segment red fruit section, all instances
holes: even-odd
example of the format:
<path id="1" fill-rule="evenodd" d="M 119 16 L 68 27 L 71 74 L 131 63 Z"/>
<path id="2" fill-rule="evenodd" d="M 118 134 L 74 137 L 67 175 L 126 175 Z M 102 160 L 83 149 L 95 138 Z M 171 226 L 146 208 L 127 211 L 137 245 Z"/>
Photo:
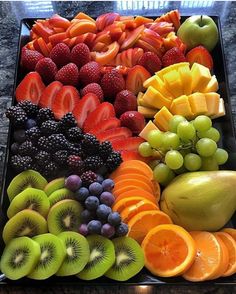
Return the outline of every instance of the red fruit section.
<path id="1" fill-rule="evenodd" d="M 132 136 L 132 132 L 127 128 L 123 127 L 118 127 L 120 128 L 115 128 L 106 130 L 99 133 L 95 136 L 99 139 L 100 142 L 107 141 L 112 141 L 116 139 L 125 139 Z"/>
<path id="2" fill-rule="evenodd" d="M 102 120 L 92 128 L 91 129 L 90 128 L 88 132 L 95 135 L 99 133 L 100 132 L 111 129 L 120 127 L 121 123 L 120 124 L 120 120 L 115 117 L 113 117 L 108 119 Z"/>
<path id="3" fill-rule="evenodd" d="M 131 138 L 127 138 L 125 141 L 121 139 L 114 140 L 112 143 L 112 146 L 114 150 L 118 151 L 122 150 L 131 151 L 137 151 L 138 149 L 139 144 L 140 144 L 146 141 L 140 137 L 129 137 Z"/>
<path id="4" fill-rule="evenodd" d="M 121 155 L 123 161 L 134 160 L 140 160 L 146 162 L 150 161 L 149 160 L 148 158 L 145 158 L 141 156 L 138 152 L 139 151 L 129 150 L 122 150 L 120 151 Z"/>
<path id="5" fill-rule="evenodd" d="M 52 105 L 56 96 L 58 92 L 63 86 L 60 82 L 56 81 L 54 81 L 45 88 L 40 98 L 39 102 L 39 106 L 43 108 L 45 107 L 52 108 Z"/>

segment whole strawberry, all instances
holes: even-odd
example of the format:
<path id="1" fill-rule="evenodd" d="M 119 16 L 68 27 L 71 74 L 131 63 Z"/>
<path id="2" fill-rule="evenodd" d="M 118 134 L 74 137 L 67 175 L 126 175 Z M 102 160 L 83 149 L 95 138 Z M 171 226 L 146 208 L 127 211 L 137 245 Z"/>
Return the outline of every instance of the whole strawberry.
<path id="1" fill-rule="evenodd" d="M 45 83 L 48 84 L 55 80 L 55 76 L 57 73 L 57 67 L 55 63 L 53 62 L 51 58 L 47 58 L 47 57 L 39 60 L 37 64 L 36 63 L 35 71 L 38 72 Z"/>
<path id="2" fill-rule="evenodd" d="M 117 93 L 125 89 L 125 81 L 122 75 L 115 69 L 105 74 L 104 75 L 101 80 L 101 86 L 103 90 L 104 94 L 105 97 L 111 99 L 109 100 L 114 100 L 114 97 L 115 99 Z"/>
<path id="3" fill-rule="evenodd" d="M 80 80 L 84 86 L 91 83 L 100 83 L 101 76 L 101 72 L 100 71 L 101 67 L 97 62 L 93 61 L 91 61 L 82 66 L 79 73 L 80 79 Z"/>
<path id="4" fill-rule="evenodd" d="M 51 51 L 50 53 L 50 57 L 55 63 L 58 67 L 59 68 L 60 68 L 65 65 L 69 63 L 70 61 L 70 49 L 66 44 L 62 43 L 58 43 Z"/>
<path id="5" fill-rule="evenodd" d="M 145 125 L 145 120 L 143 115 L 137 111 L 128 111 L 124 113 L 120 116 L 121 126 L 126 127 L 130 129 L 134 135 L 138 135 L 143 129 Z"/>
<path id="6" fill-rule="evenodd" d="M 24 47 L 22 48 L 21 59 L 21 66 L 27 70 L 30 71 L 34 71 L 35 69 L 35 67 L 39 60 L 40 60 L 45 57 L 40 53 L 39 52 L 34 50 L 30 50 Z"/>
<path id="7" fill-rule="evenodd" d="M 153 75 L 153 74 L 161 69 L 162 65 L 160 58 L 154 53 L 152 52 L 145 52 L 140 58 L 138 62 L 139 65 L 141 65 Z"/>
<path id="8" fill-rule="evenodd" d="M 77 65 L 79 69 L 84 65 L 90 61 L 90 52 L 89 48 L 86 44 L 82 43 L 80 43 L 73 48 L 71 52 L 71 61 Z"/>
<path id="9" fill-rule="evenodd" d="M 57 73 L 54 79 L 60 82 L 64 85 L 69 85 L 76 86 L 78 85 L 79 77 L 79 71 L 77 66 L 73 63 L 69 63 L 61 68 Z"/>
<path id="10" fill-rule="evenodd" d="M 166 52 L 162 58 L 162 63 L 163 67 L 167 67 L 168 66 L 176 63 L 185 62 L 186 60 L 185 56 L 184 55 L 180 49 L 176 47 L 174 47 L 172 48 Z"/>
<path id="11" fill-rule="evenodd" d="M 103 90 L 102 89 L 100 85 L 96 83 L 90 83 L 81 90 L 81 96 L 85 96 L 88 93 L 93 93 L 99 98 L 100 102 L 102 102 L 104 98 Z"/>
<path id="12" fill-rule="evenodd" d="M 114 106 L 117 118 L 125 112 L 128 111 L 132 111 L 137 110 L 137 99 L 136 97 L 131 91 L 127 90 L 122 90 L 117 94 L 114 102 Z"/>

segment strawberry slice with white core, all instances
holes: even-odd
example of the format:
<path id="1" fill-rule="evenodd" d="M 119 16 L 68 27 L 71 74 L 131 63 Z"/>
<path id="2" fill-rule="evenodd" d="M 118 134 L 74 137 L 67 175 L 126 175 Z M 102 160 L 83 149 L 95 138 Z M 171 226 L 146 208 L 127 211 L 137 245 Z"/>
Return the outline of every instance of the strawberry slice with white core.
<path id="1" fill-rule="evenodd" d="M 121 123 L 120 120 L 115 117 L 113 117 L 108 119 L 102 120 L 92 128 L 88 131 L 88 132 L 95 135 L 100 132 L 103 131 L 111 129 L 120 127 Z"/>
<path id="2" fill-rule="evenodd" d="M 130 137 L 125 140 L 119 139 L 115 140 L 112 142 L 112 146 L 115 151 L 124 151 L 122 150 L 131 151 L 137 151 L 140 144 L 146 141 L 143 138 L 139 137 Z"/>
<path id="3" fill-rule="evenodd" d="M 115 139 L 119 139 L 123 138 L 124 139 L 132 136 L 132 133 L 128 128 L 124 127 L 118 127 L 120 128 L 115 128 L 107 130 L 101 132 L 96 135 L 97 138 L 100 142 L 113 140 Z"/>
<path id="4" fill-rule="evenodd" d="M 45 108 L 45 107 L 52 108 L 52 105 L 55 98 L 60 89 L 63 87 L 62 83 L 59 82 L 59 81 L 55 81 L 51 83 L 44 89 L 44 90 L 40 98 L 39 105 L 40 107 Z"/>

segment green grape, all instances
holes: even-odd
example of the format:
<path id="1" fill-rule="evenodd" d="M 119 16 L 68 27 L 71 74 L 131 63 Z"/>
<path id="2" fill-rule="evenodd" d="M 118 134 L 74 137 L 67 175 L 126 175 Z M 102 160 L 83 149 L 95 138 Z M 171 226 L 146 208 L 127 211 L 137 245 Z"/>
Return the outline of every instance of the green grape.
<path id="1" fill-rule="evenodd" d="M 192 171 L 196 171 L 200 169 L 202 162 L 201 157 L 199 155 L 192 153 L 187 154 L 184 158 L 184 165 L 187 170 Z"/>
<path id="2" fill-rule="evenodd" d="M 172 132 L 177 133 L 177 127 L 180 122 L 186 121 L 186 120 L 183 116 L 179 115 L 175 115 L 170 119 L 169 124 L 169 130 Z"/>
<path id="3" fill-rule="evenodd" d="M 203 115 L 200 115 L 196 117 L 193 122 L 194 126 L 197 131 L 202 132 L 206 131 L 210 129 L 212 125 L 212 123 L 211 119 L 207 116 Z"/>
<path id="4" fill-rule="evenodd" d="M 204 132 L 197 132 L 198 137 L 201 138 L 208 138 L 214 140 L 216 142 L 218 142 L 220 138 L 220 134 L 218 130 L 216 128 L 212 127 L 210 129 Z"/>
<path id="5" fill-rule="evenodd" d="M 161 162 L 158 160 L 153 160 L 148 163 L 148 164 L 151 168 L 152 170 Z"/>
<path id="6" fill-rule="evenodd" d="M 180 145 L 180 141 L 178 135 L 175 133 L 170 132 L 166 132 L 165 134 L 164 132 L 163 139 L 163 145 L 164 149 L 169 150 L 173 149 L 177 149 Z"/>
<path id="7" fill-rule="evenodd" d="M 219 148 L 217 148 L 216 153 L 215 151 L 214 157 L 219 165 L 223 165 L 228 159 L 228 154 L 226 150 Z"/>
<path id="8" fill-rule="evenodd" d="M 172 151 L 168 151 L 165 156 L 165 162 L 170 169 L 179 169 L 183 164 L 183 157 L 180 152 L 179 152 L 175 150 L 170 150 Z"/>
<path id="9" fill-rule="evenodd" d="M 211 157 L 204 157 L 200 158 L 202 159 L 202 164 L 200 170 L 205 171 L 214 171 L 219 170 L 219 167 L 217 162 L 215 158 L 213 156 Z"/>
<path id="10" fill-rule="evenodd" d="M 149 143 L 148 142 L 144 142 L 140 144 L 138 148 L 139 154 L 144 157 L 148 157 L 152 155 L 153 152 L 151 147 Z"/>
<path id="11" fill-rule="evenodd" d="M 161 148 L 163 143 L 163 132 L 162 132 L 158 130 L 153 130 L 151 131 L 150 131 L 147 137 L 147 139 L 148 143 L 152 146 L 150 147 L 157 148 Z"/>
<path id="12" fill-rule="evenodd" d="M 162 184 L 165 188 L 175 177 L 176 176 L 174 172 L 170 169 L 168 175 L 168 176 L 166 180 L 166 182 L 165 180 Z"/>
<path id="13" fill-rule="evenodd" d="M 196 131 L 194 127 L 190 122 L 184 121 L 178 124 L 177 130 L 177 134 L 181 140 L 182 139 L 184 141 L 188 141 L 193 139 L 195 136 Z"/>
<path id="14" fill-rule="evenodd" d="M 201 138 L 196 144 L 196 149 L 198 154 L 203 157 L 209 157 L 213 155 L 216 152 L 217 146 L 216 142 L 211 139 L 207 138 Z"/>
<path id="15" fill-rule="evenodd" d="M 169 178 L 169 174 L 171 171 L 171 170 L 166 164 L 162 163 L 159 164 L 154 168 L 153 173 L 154 179 L 161 184 L 165 183 L 168 179 Z"/>

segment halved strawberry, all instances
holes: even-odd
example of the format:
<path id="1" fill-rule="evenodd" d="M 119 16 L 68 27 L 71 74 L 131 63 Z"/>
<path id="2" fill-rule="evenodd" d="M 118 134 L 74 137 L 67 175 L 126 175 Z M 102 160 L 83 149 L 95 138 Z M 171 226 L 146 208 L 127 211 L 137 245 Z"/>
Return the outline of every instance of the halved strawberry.
<path id="1" fill-rule="evenodd" d="M 111 129 L 120 127 L 121 122 L 120 121 L 120 120 L 115 117 L 111 117 L 113 118 L 110 118 L 102 120 L 92 128 L 91 129 L 90 128 L 88 132 L 95 135 L 102 131 L 103 131 Z"/>
<path id="2" fill-rule="evenodd" d="M 113 149 L 117 151 L 121 151 L 125 150 L 132 151 L 137 151 L 140 144 L 146 141 L 143 138 L 139 137 L 131 137 L 124 140 L 122 140 L 118 139 L 113 141 L 112 144 Z"/>
<path id="3" fill-rule="evenodd" d="M 40 98 L 39 105 L 40 107 L 45 108 L 45 107 L 52 108 L 52 105 L 55 98 L 58 92 L 63 86 L 59 81 L 55 81 L 51 83 L 50 83 L 44 90 Z"/>
<path id="4" fill-rule="evenodd" d="M 115 139 L 122 138 L 124 139 L 132 136 L 132 133 L 128 128 L 124 127 L 118 127 L 120 128 L 115 128 L 106 130 L 101 132 L 96 135 L 97 139 L 101 142 L 106 141 L 111 141 Z"/>
<path id="5" fill-rule="evenodd" d="M 101 121 L 112 117 L 115 117 L 115 112 L 114 107 L 111 103 L 107 102 L 103 102 L 93 111 L 88 115 L 85 121 L 83 126 L 84 130 L 86 133 Z"/>
<path id="6" fill-rule="evenodd" d="M 17 102 L 28 100 L 35 104 L 38 104 L 40 98 L 45 88 L 45 86 L 42 80 L 40 75 L 36 72 L 31 72 L 29 73 L 28 73 L 17 87 L 15 93 L 16 98 Z"/>
<path id="7" fill-rule="evenodd" d="M 191 64 L 189 65 L 192 66 L 195 62 L 203 65 L 207 67 L 211 70 L 213 67 L 213 60 L 211 55 L 209 51 L 203 46 L 197 46 L 188 52 L 186 56 L 187 61 Z"/>
<path id="8" fill-rule="evenodd" d="M 89 113 L 96 109 L 99 105 L 100 103 L 99 99 L 96 95 L 92 93 L 89 93 L 82 97 L 82 98 L 73 110 L 73 114 L 75 117 L 77 121 L 78 126 L 81 127 L 82 127 Z"/>
<path id="9" fill-rule="evenodd" d="M 63 86 L 58 92 L 52 104 L 52 109 L 56 118 L 58 119 L 62 118 L 65 114 L 72 111 L 79 102 L 80 97 L 78 92 L 76 88 L 72 86 Z"/>
<path id="10" fill-rule="evenodd" d="M 126 89 L 131 91 L 132 92 L 136 95 L 140 92 L 144 91 L 143 82 L 152 76 L 150 74 L 143 66 L 139 65 L 135 65 L 128 73 L 126 80 Z"/>
<path id="11" fill-rule="evenodd" d="M 121 155 L 123 161 L 134 160 L 138 160 L 146 162 L 146 163 L 150 161 L 150 158 L 149 157 L 147 158 L 141 156 L 138 152 L 139 151 L 127 150 L 122 150 L 124 151 L 120 151 Z"/>

